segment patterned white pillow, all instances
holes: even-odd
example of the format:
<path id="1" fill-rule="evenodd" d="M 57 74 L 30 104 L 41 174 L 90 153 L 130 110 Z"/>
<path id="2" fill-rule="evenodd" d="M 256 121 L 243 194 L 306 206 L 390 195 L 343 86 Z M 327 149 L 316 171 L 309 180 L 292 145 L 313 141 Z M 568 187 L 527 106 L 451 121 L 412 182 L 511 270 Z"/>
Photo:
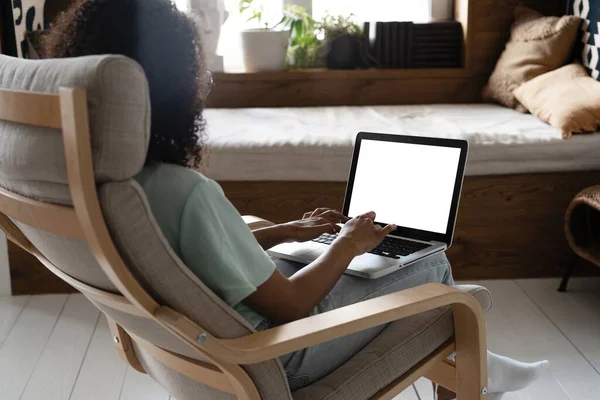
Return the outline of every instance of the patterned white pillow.
<path id="1" fill-rule="evenodd" d="M 45 0 L 12 0 L 13 10 L 13 15 L 18 57 L 27 58 L 27 43 L 25 38 L 25 34 L 27 31 L 31 31 L 44 29 L 44 10 Z"/>
<path id="2" fill-rule="evenodd" d="M 582 33 L 581 43 L 578 48 L 577 56 L 578 60 L 582 63 L 593 78 L 600 81 L 600 0 L 569 0 L 568 13 L 580 17 L 584 20 L 581 25 Z"/>

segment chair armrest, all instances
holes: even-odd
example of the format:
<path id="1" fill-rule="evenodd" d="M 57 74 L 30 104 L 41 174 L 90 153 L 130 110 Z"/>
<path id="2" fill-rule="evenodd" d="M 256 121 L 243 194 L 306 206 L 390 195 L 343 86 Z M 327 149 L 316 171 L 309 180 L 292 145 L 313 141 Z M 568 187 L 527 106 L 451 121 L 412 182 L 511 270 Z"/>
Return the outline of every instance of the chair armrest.
<path id="1" fill-rule="evenodd" d="M 266 220 L 255 216 L 242 216 L 243 219 L 250 229 L 253 230 L 271 226 L 275 225 L 275 223 Z"/>
<path id="2" fill-rule="evenodd" d="M 351 305 L 282 325 L 271 329 L 235 339 L 217 339 L 209 335 L 205 335 L 203 345 L 208 351 L 225 361 L 237 364 L 253 364 L 268 360 L 308 347 L 364 330 L 444 306 L 451 306 L 474 317 L 479 331 L 485 333 L 484 313 L 479 303 L 469 294 L 452 287 L 439 284 L 427 284 Z"/>

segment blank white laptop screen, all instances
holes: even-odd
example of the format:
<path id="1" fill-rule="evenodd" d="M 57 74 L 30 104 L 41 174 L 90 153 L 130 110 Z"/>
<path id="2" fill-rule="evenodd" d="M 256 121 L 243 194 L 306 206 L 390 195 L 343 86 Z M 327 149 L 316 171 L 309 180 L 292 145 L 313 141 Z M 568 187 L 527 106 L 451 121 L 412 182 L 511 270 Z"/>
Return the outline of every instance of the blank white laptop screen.
<path id="1" fill-rule="evenodd" d="M 375 211 L 379 222 L 436 233 L 446 233 L 461 151 L 459 148 L 445 147 L 371 140 L 362 140 L 356 168 L 355 178 L 348 210 L 349 218 L 370 211 Z"/>

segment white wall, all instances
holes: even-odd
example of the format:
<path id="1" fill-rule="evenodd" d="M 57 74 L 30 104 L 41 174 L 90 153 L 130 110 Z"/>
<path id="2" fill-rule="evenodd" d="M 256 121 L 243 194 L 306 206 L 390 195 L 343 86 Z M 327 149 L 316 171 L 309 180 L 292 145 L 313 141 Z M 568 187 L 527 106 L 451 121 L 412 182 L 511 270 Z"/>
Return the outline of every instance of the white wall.
<path id="1" fill-rule="evenodd" d="M 9 266 L 8 255 L 7 240 L 5 234 L 2 232 L 0 232 L 0 296 L 11 296 L 11 286 Z"/>

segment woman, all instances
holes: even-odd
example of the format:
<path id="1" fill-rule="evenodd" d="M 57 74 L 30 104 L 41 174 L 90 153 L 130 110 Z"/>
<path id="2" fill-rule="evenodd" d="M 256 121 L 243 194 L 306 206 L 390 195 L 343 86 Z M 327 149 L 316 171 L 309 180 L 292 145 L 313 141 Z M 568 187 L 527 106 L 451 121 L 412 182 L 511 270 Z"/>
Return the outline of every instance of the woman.
<path id="1" fill-rule="evenodd" d="M 201 163 L 205 127 L 202 112 L 212 81 L 205 70 L 200 35 L 196 24 L 167 0 L 79 0 L 57 19 L 45 41 L 45 54 L 49 59 L 99 54 L 122 54 L 141 63 L 149 82 L 152 117 L 150 144 L 145 168 L 136 178 L 144 190 L 160 227 L 172 247 L 188 267 L 210 288 L 259 330 L 343 306 L 430 282 L 454 285 L 449 263 L 444 254 L 431 257 L 378 280 L 366 280 L 342 274 L 353 258 L 372 249 L 395 227 L 374 225 L 375 213 L 369 212 L 350 220 L 337 211 L 321 208 L 304 215 L 302 219 L 251 232 L 215 182 L 194 171 Z M 382 331 L 382 326 L 281 357 L 293 390 L 314 382 L 342 364 Z M 321 258 L 306 266 L 284 261 L 273 262 L 263 250 L 285 241 L 308 241 L 321 235 L 340 231 L 338 237 Z M 519 365 L 490 354 L 489 360 L 492 381 L 500 382 L 494 375 L 492 366 L 499 366 L 499 377 L 506 378 L 508 371 L 518 372 L 521 379 L 490 387 L 490 391 L 517 390 L 539 374 L 539 366 Z M 341 231 L 337 224 L 345 221 Z"/>

